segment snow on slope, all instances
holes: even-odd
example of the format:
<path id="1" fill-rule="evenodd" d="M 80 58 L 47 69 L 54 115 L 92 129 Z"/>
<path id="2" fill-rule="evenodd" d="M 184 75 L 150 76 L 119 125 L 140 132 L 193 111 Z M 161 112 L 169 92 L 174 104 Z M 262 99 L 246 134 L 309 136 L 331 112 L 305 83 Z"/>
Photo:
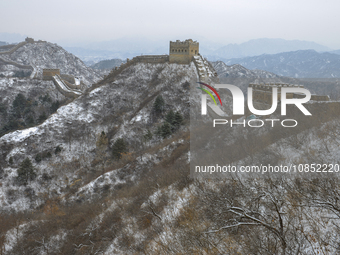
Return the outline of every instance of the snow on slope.
<path id="1" fill-rule="evenodd" d="M 80 160 L 82 166 L 90 167 L 96 153 L 96 142 L 98 135 L 103 131 L 107 133 L 113 129 L 117 130 L 109 142 L 111 143 L 116 139 L 122 137 L 129 143 L 139 143 L 142 136 L 150 126 L 148 122 L 155 97 L 161 93 L 166 103 L 166 109 L 178 110 L 188 119 L 189 113 L 188 103 L 189 99 L 189 93 L 185 93 L 183 85 L 186 81 L 195 84 L 197 75 L 194 64 L 189 66 L 173 64 L 149 64 L 139 63 L 128 68 L 119 75 L 114 83 L 101 86 L 88 93 L 83 95 L 67 105 L 61 107 L 43 123 L 36 127 L 25 130 L 20 130 L 7 134 L 0 138 L 0 146 L 6 144 L 10 150 L 5 152 L 7 162 L 11 156 L 17 164 L 13 166 L 3 168 L 6 174 L 12 173 L 10 178 L 5 179 L 3 183 L 11 183 L 15 173 L 15 169 L 25 157 L 30 157 L 33 163 L 36 154 L 45 151 L 50 151 L 53 157 L 39 163 L 34 163 L 39 176 L 46 172 L 57 177 L 48 187 L 60 195 L 62 188 L 66 186 L 63 180 L 67 178 L 69 183 L 75 182 L 77 178 L 74 172 L 70 172 L 66 167 L 55 167 L 72 162 L 76 159 Z M 30 186 L 40 192 L 44 192 L 44 187 L 39 187 L 33 181 Z M 63 150 L 58 156 L 54 155 L 54 149 L 59 145 Z M 4 209 L 13 207 L 3 199 L 1 203 Z M 6 190 L 3 190 L 2 197 L 6 197 Z M 25 207 L 17 207 L 12 209 L 20 210 Z M 124 180 L 116 180 L 120 183 Z M 19 191 L 20 187 L 14 187 Z M 58 174 L 54 171 L 58 170 Z"/>

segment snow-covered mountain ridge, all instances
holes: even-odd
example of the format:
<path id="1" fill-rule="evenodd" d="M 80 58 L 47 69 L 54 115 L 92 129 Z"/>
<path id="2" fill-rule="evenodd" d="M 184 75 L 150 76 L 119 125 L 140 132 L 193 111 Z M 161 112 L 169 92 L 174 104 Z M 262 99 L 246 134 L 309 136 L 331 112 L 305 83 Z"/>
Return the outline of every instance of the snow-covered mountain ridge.
<path id="1" fill-rule="evenodd" d="M 97 135 L 103 131 L 111 135 L 110 143 L 120 137 L 125 137 L 127 143 L 140 146 L 140 139 L 150 126 L 153 100 L 155 96 L 161 93 L 167 103 L 166 108 L 181 112 L 183 116 L 189 117 L 189 108 L 185 106 L 189 100 L 183 84 L 197 78 L 194 65 L 186 67 L 174 64 L 159 65 L 137 64 L 126 70 L 118 77 L 114 83 L 104 85 L 77 99 L 71 103 L 60 108 L 42 124 L 36 127 L 7 134 L 0 138 L 0 144 L 5 144 L 13 149 L 7 151 L 4 159 L 7 163 L 11 156 L 15 162 L 20 162 L 28 155 L 33 162 L 36 154 L 42 151 L 52 151 L 58 146 L 63 148 L 62 152 L 48 160 L 35 165 L 40 177 L 48 168 L 48 174 L 54 171 L 52 165 L 62 162 L 66 164 L 86 155 L 86 164 L 90 165 L 95 156 Z M 14 168 L 3 168 L 11 177 Z M 156 76 L 159 81 L 150 87 L 150 82 Z M 66 174 L 71 181 L 74 177 L 72 172 Z M 32 144 L 40 144 L 33 148 Z M 67 132 L 70 137 L 66 140 Z M 2 208 L 7 207 L 3 203 Z"/>
<path id="2" fill-rule="evenodd" d="M 72 54 L 67 52 L 61 47 L 55 44 L 47 42 L 38 41 L 33 43 L 27 43 L 20 47 L 10 54 L 1 53 L 0 57 L 7 61 L 11 61 L 23 66 L 32 66 L 32 67 L 36 73 L 35 77 L 42 78 L 42 69 L 47 68 L 55 68 L 60 69 L 61 74 L 65 74 L 82 77 L 83 82 L 88 86 L 97 81 L 102 77 L 95 72 L 95 71 L 88 67 L 78 58 Z M 0 74 L 9 75 L 14 71 L 20 70 L 21 69 L 12 65 L 4 64 L 0 66 Z"/>
<path id="3" fill-rule="evenodd" d="M 200 91 L 196 89 L 199 76 L 195 65 L 134 63 L 110 75 L 71 102 L 62 106 L 42 123 L 34 127 L 9 133 L 0 138 L 0 204 L 2 209 L 0 216 L 0 243 L 3 254 L 217 254 L 308 254 L 320 252 L 336 254 L 340 238 L 335 230 L 339 220 L 336 210 L 324 205 L 325 201 L 337 208 L 338 177 L 334 176 L 327 183 L 321 175 L 312 182 L 290 176 L 241 176 L 234 176 L 221 180 L 193 180 L 189 178 L 190 146 L 190 109 L 200 109 Z M 309 104 L 314 111 L 319 110 L 320 123 L 305 127 L 296 133 L 283 130 L 236 128 L 220 139 L 227 146 L 219 152 L 233 164 L 255 164 L 259 163 L 286 164 L 290 159 L 288 152 L 292 147 L 300 152 L 295 154 L 294 163 L 323 159 L 337 161 L 338 121 L 338 111 L 324 104 Z M 215 66 L 218 73 L 233 77 L 235 86 L 251 81 L 265 79 L 281 79 L 275 75 L 264 72 L 252 72 L 240 66 L 226 67 L 220 63 Z M 170 134 L 163 136 L 158 132 L 168 121 L 171 110 L 183 115 L 183 123 Z M 32 163 L 36 176 L 23 184 L 18 183 L 19 170 L 27 157 Z M 119 160 L 114 157 L 117 142 L 124 140 L 128 150 L 124 150 Z M 159 108 L 155 107 L 156 100 L 161 96 L 165 104 Z M 223 101 L 223 105 L 232 104 L 227 96 Z M 209 141 L 203 144 L 202 149 L 209 150 Z M 189 94 L 192 87 L 198 97 Z M 25 83 L 25 79 L 17 79 L 21 83 Z M 16 86 L 14 80 L 9 87 Z M 7 84 L 13 78 L 6 78 Z"/>
<path id="4" fill-rule="evenodd" d="M 238 64 L 252 70 L 257 69 L 264 70 L 283 76 L 298 78 L 340 78 L 340 74 L 339 70 L 340 66 L 340 57 L 338 54 L 326 52 L 320 53 L 313 50 L 298 50 L 300 51 L 295 51 L 272 54 L 265 54 L 257 56 L 226 60 L 225 63 L 229 65 Z"/>

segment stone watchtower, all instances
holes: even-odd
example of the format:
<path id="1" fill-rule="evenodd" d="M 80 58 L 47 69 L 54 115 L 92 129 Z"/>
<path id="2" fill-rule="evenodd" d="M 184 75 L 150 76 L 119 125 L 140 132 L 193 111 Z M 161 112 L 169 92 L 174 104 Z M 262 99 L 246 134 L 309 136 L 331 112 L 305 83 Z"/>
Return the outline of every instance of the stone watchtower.
<path id="1" fill-rule="evenodd" d="M 176 40 L 176 42 L 174 42 L 170 41 L 170 43 L 169 62 L 172 63 L 189 64 L 194 56 L 199 54 L 199 43 L 196 41 L 191 40 L 193 39 L 187 39 L 189 40 L 182 41 Z"/>
<path id="2" fill-rule="evenodd" d="M 26 37 L 25 41 L 28 43 L 34 43 L 34 39 L 32 38 Z"/>

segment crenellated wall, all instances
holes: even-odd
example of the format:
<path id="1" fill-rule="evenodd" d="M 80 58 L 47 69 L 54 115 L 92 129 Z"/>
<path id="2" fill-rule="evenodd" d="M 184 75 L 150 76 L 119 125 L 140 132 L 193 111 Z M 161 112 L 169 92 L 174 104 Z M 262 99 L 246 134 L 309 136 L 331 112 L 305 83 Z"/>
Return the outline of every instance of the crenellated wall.
<path id="1" fill-rule="evenodd" d="M 52 77 L 55 75 L 60 75 L 60 69 L 43 69 L 43 79 L 46 80 L 52 80 Z"/>
<path id="2" fill-rule="evenodd" d="M 138 56 L 134 57 L 131 61 L 141 62 L 146 63 L 164 63 L 169 61 L 169 56 L 167 55 L 141 55 L 143 56 Z"/>
<path id="3" fill-rule="evenodd" d="M 278 103 L 281 99 L 281 88 L 286 87 L 304 88 L 304 86 L 302 85 L 297 85 L 281 83 L 269 83 L 267 84 L 248 84 L 250 85 L 248 86 L 253 88 L 253 101 L 271 105 L 272 103 L 272 91 L 273 87 L 277 87 L 278 89 L 277 98 L 278 96 Z M 311 100 L 316 101 L 330 101 L 329 96 L 323 95 L 311 95 Z M 287 93 L 285 97 L 289 99 L 294 98 L 304 98 L 305 96 L 304 94 L 294 93 Z"/>

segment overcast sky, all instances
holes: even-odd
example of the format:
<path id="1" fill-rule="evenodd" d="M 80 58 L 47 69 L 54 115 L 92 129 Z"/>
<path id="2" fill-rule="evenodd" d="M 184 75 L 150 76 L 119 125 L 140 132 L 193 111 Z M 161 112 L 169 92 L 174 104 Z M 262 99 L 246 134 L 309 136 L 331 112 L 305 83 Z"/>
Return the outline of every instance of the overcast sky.
<path id="1" fill-rule="evenodd" d="M 16 33 L 61 44 L 73 45 L 80 42 L 108 41 L 124 37 L 143 37 L 151 39 L 173 40 L 190 38 L 194 39 L 203 37 L 212 41 L 224 44 L 233 43 L 241 43 L 251 39 L 264 38 L 277 38 L 313 41 L 335 49 L 340 49 L 340 35 L 339 31 L 340 17 L 340 0 L 212 0 L 208 1 L 204 0 L 129 0 L 122 1 L 108 0 L 61 0 L 57 1 L 43 0 L 0 0 L 0 32 Z"/>

